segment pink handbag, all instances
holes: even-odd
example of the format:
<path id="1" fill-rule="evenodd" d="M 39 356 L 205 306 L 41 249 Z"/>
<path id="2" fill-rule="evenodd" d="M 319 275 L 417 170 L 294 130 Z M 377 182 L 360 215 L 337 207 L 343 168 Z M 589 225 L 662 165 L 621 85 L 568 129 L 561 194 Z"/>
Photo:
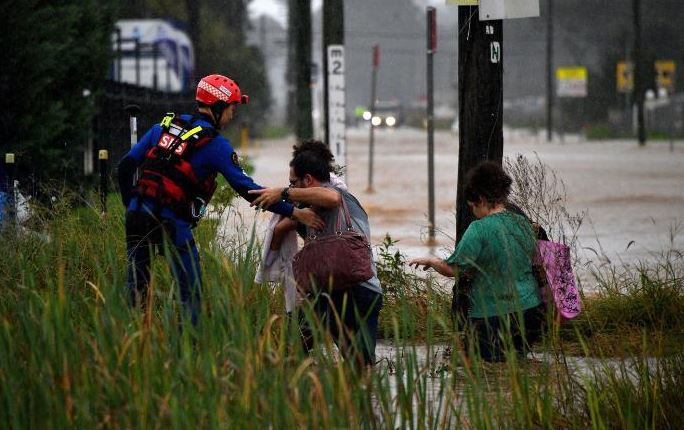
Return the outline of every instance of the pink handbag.
<path id="1" fill-rule="evenodd" d="M 337 220 L 335 233 L 327 236 L 313 236 L 309 238 L 301 250 L 294 256 L 292 265 L 295 279 L 299 288 L 305 292 L 311 292 L 315 290 L 326 290 L 331 287 L 335 290 L 346 289 L 354 286 L 373 277 L 371 248 L 364 234 L 353 229 L 351 218 L 346 203 L 342 198 Z M 341 220 L 344 217 L 346 223 L 345 228 L 341 227 Z"/>
<path id="2" fill-rule="evenodd" d="M 554 305 L 562 318 L 567 319 L 575 318 L 581 311 L 581 305 L 579 292 L 576 285 L 571 263 L 570 248 L 566 245 L 550 241 L 538 240 L 537 245 L 538 255 L 536 257 L 544 270 L 548 288 L 542 290 L 545 301 L 549 295 L 553 298 Z"/>

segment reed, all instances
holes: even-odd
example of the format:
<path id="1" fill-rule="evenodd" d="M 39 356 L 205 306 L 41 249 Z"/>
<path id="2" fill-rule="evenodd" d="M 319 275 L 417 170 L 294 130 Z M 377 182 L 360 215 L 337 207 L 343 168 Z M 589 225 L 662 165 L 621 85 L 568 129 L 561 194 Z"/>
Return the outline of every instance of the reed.
<path id="1" fill-rule="evenodd" d="M 526 359 L 511 355 L 505 364 L 488 364 L 465 354 L 448 316 L 448 294 L 404 272 L 402 260 L 385 261 L 387 302 L 381 322 L 384 348 L 394 351 L 371 370 L 357 368 L 339 358 L 331 341 L 306 305 L 301 311 L 313 326 L 320 347 L 309 356 L 300 349 L 295 325 L 283 314 L 281 292 L 253 282 L 259 251 L 255 237 L 249 233 L 223 244 L 215 241 L 218 225 L 208 221 L 196 231 L 203 265 L 203 312 L 197 329 L 180 322 L 174 282 L 162 258 L 153 265 L 151 312 L 128 308 L 125 298 L 126 270 L 121 207 L 111 200 L 109 214 L 102 215 L 92 206 L 63 206 L 37 218 L 31 232 L 5 232 L 0 291 L 0 427 L 11 429 L 38 428 L 138 428 L 146 429 L 229 428 L 597 428 L 679 428 L 684 421 L 681 411 L 684 362 L 681 349 L 660 354 L 649 346 L 626 358 L 609 356 L 599 351 L 590 358 L 588 342 L 611 327 L 592 316 L 590 322 L 569 325 L 580 347 L 580 357 L 562 354 L 563 335 L 548 335 L 538 351 Z M 655 325 L 666 332 L 680 325 L 665 324 L 659 313 L 681 311 L 681 259 L 670 259 L 674 269 L 662 271 L 662 277 L 634 278 L 634 294 L 643 294 L 643 304 L 630 323 L 647 331 Z M 629 312 L 628 302 L 615 302 L 615 312 Z M 612 294 L 613 280 L 606 279 L 605 295 Z M 592 315 L 593 301 L 586 302 L 587 315 Z"/>

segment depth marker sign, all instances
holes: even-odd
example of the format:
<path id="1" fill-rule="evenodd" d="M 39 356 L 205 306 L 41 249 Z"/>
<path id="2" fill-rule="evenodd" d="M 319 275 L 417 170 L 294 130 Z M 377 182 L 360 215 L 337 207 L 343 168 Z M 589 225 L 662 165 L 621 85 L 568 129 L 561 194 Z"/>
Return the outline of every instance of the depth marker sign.
<path id="1" fill-rule="evenodd" d="M 336 164 L 342 166 L 346 166 L 346 115 L 345 108 L 346 104 L 345 100 L 344 57 L 344 45 L 329 45 L 327 49 L 328 67 L 328 99 L 329 143 L 331 151 L 334 155 Z"/>

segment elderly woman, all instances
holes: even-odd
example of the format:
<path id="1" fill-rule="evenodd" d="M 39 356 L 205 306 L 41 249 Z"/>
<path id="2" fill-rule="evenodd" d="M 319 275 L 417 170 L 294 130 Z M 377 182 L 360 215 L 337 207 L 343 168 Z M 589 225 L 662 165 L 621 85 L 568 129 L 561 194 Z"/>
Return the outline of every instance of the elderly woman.
<path id="1" fill-rule="evenodd" d="M 539 338 L 543 313 L 543 307 L 532 267 L 536 238 L 531 223 L 524 216 L 507 210 L 507 202 L 512 180 L 497 163 L 485 162 L 470 170 L 466 178 L 465 199 L 477 220 L 472 222 L 457 245 L 453 254 L 444 260 L 436 257 L 417 258 L 409 262 L 413 267 L 433 268 L 442 275 L 459 278 L 459 273 L 466 273 L 472 280 L 472 287 L 469 293 L 468 338 L 479 351 L 482 358 L 488 361 L 502 361 L 505 357 L 505 351 L 510 345 L 523 355 L 531 344 Z"/>

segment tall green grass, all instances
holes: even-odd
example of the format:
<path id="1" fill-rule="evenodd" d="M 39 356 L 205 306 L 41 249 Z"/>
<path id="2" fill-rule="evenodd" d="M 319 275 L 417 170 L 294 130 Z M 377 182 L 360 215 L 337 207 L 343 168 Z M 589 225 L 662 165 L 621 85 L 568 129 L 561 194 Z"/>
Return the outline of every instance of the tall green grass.
<path id="1" fill-rule="evenodd" d="M 145 313 L 127 306 L 125 290 L 126 271 L 122 221 L 123 209 L 111 201 L 109 214 L 101 215 L 95 207 L 56 206 L 32 223 L 34 233 L 6 231 L 3 236 L 0 296 L 0 428 L 141 428 L 145 429 L 240 428 L 677 428 L 683 423 L 680 408 L 684 368 L 681 350 L 655 360 L 647 349 L 628 360 L 605 361 L 613 364 L 579 371 L 568 365 L 560 350 L 561 337 L 548 336 L 542 348 L 549 359 L 528 361 L 511 355 L 507 364 L 487 364 L 464 354 L 448 317 L 448 296 L 404 272 L 404 261 L 386 245 L 380 266 L 387 293 L 379 332 L 396 347 L 395 354 L 371 370 L 359 369 L 337 357 L 332 342 L 320 328 L 313 330 L 320 346 L 310 357 L 300 349 L 296 328 L 283 314 L 281 292 L 253 282 L 259 247 L 248 226 L 223 243 L 216 243 L 217 223 L 203 222 L 196 232 L 203 266 L 203 310 L 198 328 L 180 324 L 176 287 L 163 259 L 158 258 L 153 267 L 151 312 Z M 581 342 L 595 335 L 578 329 L 573 331 Z M 304 315 L 315 323 L 313 312 L 304 306 Z M 671 280 L 652 279 L 664 288 Z"/>

